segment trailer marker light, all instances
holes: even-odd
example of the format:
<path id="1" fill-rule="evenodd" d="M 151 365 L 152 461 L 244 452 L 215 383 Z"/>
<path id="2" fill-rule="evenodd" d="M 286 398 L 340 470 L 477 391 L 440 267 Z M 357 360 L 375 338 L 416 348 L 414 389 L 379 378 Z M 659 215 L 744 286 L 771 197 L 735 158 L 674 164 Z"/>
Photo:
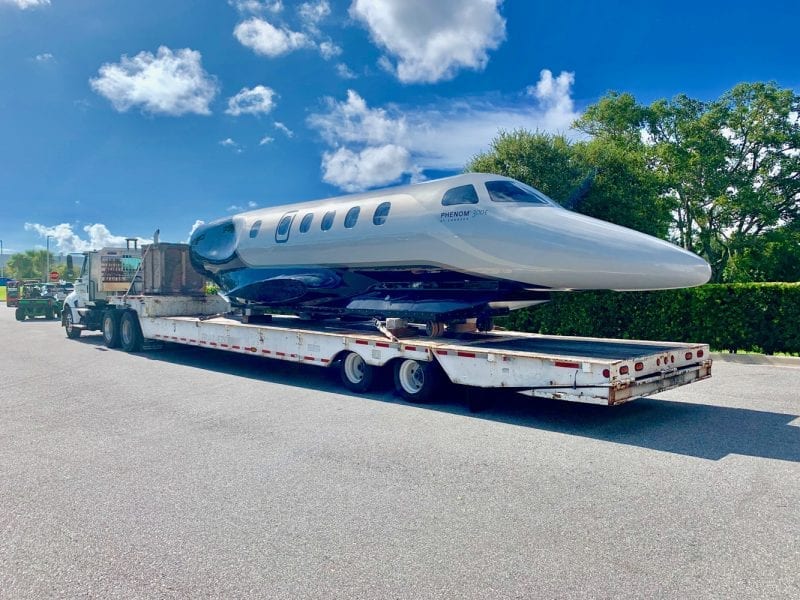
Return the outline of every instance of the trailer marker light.
<path id="1" fill-rule="evenodd" d="M 687 360 L 691 360 L 693 356 L 692 352 L 686 352 L 685 355 L 685 359 Z"/>
<path id="2" fill-rule="evenodd" d="M 619 372 L 621 375 L 625 375 L 629 373 L 629 367 L 626 365 L 619 367 Z"/>
<path id="3" fill-rule="evenodd" d="M 558 361 L 554 361 L 554 365 L 558 367 L 571 368 L 580 368 L 580 364 L 576 362 Z"/>

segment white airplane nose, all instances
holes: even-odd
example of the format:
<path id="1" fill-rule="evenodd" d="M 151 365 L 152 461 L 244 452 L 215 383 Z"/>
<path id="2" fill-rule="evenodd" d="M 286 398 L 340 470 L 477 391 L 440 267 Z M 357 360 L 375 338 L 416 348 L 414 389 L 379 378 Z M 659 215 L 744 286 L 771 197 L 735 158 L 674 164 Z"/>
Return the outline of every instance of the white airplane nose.
<path id="1" fill-rule="evenodd" d="M 530 236 L 538 248 L 530 258 L 532 267 L 531 280 L 537 278 L 540 284 L 556 289 L 610 289 L 619 291 L 673 289 L 702 285 L 710 279 L 711 269 L 707 262 L 700 257 L 673 244 L 633 230 L 565 210 L 556 209 L 531 213 Z M 542 270 L 536 265 L 550 265 Z"/>

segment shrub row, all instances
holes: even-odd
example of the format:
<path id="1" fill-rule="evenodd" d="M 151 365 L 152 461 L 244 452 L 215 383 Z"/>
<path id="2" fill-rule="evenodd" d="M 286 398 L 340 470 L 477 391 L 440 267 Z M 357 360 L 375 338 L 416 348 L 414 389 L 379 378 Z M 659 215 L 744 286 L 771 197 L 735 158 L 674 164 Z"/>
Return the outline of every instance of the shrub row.
<path id="1" fill-rule="evenodd" d="M 596 292 L 554 293 L 551 303 L 514 312 L 498 321 L 498 325 L 511 329 L 545 334 L 697 342 L 709 343 L 713 350 L 738 351 L 800 353 L 800 283 L 744 283 L 708 285 L 689 289 L 649 292 Z"/>

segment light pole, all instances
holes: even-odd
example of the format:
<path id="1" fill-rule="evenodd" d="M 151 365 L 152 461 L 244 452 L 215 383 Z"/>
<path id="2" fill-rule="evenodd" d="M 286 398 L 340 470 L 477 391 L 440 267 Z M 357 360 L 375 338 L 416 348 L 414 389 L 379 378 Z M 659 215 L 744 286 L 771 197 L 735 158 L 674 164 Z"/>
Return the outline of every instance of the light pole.
<path id="1" fill-rule="evenodd" d="M 3 248 L 3 242 L 4 241 L 0 240 L 0 278 L 4 277 L 4 267 Z"/>
<path id="2" fill-rule="evenodd" d="M 45 284 L 47 282 L 50 270 L 50 259 L 49 244 L 49 240 L 54 237 L 49 235 L 46 238 L 46 268 L 44 280 Z"/>

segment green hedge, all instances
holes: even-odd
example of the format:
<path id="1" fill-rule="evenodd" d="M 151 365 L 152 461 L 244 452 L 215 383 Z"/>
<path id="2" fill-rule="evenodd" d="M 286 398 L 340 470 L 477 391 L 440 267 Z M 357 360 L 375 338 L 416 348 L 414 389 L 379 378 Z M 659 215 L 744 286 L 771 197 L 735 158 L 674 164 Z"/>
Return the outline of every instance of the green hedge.
<path id="1" fill-rule="evenodd" d="M 498 325 L 512 329 L 546 334 L 696 342 L 706 342 L 715 350 L 796 353 L 800 353 L 800 283 L 749 283 L 708 285 L 697 288 L 652 292 L 595 292 L 553 293 L 553 300 L 547 304 L 517 311 L 497 321 Z"/>

